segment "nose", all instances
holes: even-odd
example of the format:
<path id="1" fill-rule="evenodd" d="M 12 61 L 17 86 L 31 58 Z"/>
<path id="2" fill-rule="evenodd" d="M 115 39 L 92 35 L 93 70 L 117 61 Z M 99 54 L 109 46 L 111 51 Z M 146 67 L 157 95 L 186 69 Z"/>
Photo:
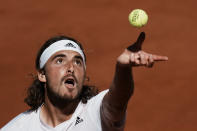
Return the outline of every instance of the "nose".
<path id="1" fill-rule="evenodd" d="M 67 70 L 65 71 L 69 74 L 73 74 L 74 72 L 74 67 L 72 63 L 73 62 L 69 62 L 67 65 Z"/>

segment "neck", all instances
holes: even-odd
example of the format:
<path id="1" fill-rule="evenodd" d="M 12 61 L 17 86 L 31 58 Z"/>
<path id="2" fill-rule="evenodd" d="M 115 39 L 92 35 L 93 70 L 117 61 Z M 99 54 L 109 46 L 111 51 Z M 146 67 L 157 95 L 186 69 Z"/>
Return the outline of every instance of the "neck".
<path id="1" fill-rule="evenodd" d="M 45 102 L 42 107 L 41 109 L 40 116 L 41 120 L 48 125 L 52 127 L 54 127 L 63 122 L 70 119 L 72 116 L 72 115 L 77 107 L 80 101 L 79 99 L 76 99 L 72 101 L 66 102 L 64 102 L 64 106 L 58 107 L 60 106 L 57 106 L 52 103 L 51 102 L 47 96 L 45 96 Z"/>

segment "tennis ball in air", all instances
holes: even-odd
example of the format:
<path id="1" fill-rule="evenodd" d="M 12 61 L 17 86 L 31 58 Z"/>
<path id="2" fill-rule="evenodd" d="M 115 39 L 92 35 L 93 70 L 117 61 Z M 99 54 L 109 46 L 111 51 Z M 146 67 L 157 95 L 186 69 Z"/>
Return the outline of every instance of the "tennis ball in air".
<path id="1" fill-rule="evenodd" d="M 129 20 L 130 24 L 134 26 L 134 27 L 138 27 L 139 28 L 147 24 L 148 20 L 148 16 L 146 12 L 144 10 L 140 9 L 134 9 L 129 15 Z"/>

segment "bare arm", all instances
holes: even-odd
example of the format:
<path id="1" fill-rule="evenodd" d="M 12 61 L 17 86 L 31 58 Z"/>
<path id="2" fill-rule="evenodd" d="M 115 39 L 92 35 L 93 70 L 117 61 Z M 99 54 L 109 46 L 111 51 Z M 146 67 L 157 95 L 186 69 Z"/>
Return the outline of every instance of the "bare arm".
<path id="1" fill-rule="evenodd" d="M 135 43 L 127 48 L 122 54 L 118 57 L 116 67 L 114 79 L 108 93 L 105 95 L 101 108 L 101 118 L 103 122 L 102 123 L 103 127 L 106 128 L 106 126 L 120 126 L 124 123 L 125 115 L 128 102 L 133 93 L 134 89 L 134 84 L 132 72 L 132 68 L 136 66 L 141 66 L 152 67 L 155 61 L 164 61 L 168 59 L 166 56 L 160 56 L 147 53 L 141 50 L 141 48 L 142 44 L 145 39 L 145 34 L 146 33 L 142 32 Z M 109 125 L 105 123 L 109 121 Z"/>

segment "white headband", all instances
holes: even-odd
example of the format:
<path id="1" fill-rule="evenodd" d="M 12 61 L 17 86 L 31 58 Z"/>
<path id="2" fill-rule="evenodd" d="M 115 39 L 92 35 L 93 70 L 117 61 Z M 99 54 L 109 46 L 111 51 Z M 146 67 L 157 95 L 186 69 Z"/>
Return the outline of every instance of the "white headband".
<path id="1" fill-rule="evenodd" d="M 50 57 L 54 54 L 59 51 L 66 50 L 71 50 L 79 53 L 81 56 L 83 60 L 84 65 L 86 68 L 85 63 L 85 57 L 83 52 L 79 46 L 78 45 L 78 44 L 73 41 L 69 40 L 62 40 L 58 41 L 54 43 L 47 48 L 45 49 L 40 58 L 40 69 L 42 69 Z"/>

